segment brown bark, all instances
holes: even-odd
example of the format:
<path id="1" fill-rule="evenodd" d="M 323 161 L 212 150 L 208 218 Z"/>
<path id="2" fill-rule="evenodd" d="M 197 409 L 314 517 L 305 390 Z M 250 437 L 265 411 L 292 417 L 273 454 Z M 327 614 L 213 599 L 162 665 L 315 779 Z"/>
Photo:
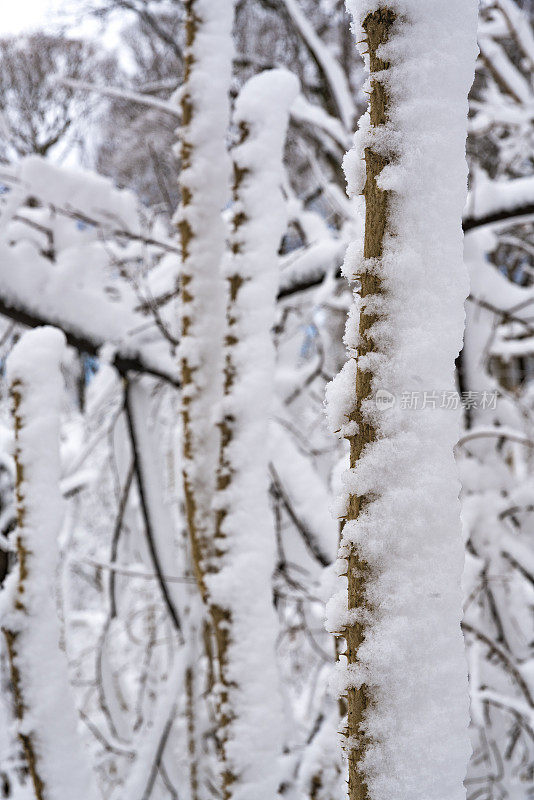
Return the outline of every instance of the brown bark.
<path id="1" fill-rule="evenodd" d="M 182 207 L 186 208 L 191 205 L 193 194 L 192 190 L 185 182 L 183 178 L 184 171 L 190 166 L 195 144 L 191 141 L 189 129 L 195 112 L 188 87 L 194 65 L 193 47 L 199 23 L 195 0 L 186 0 L 185 4 L 186 14 L 185 26 L 186 44 L 184 60 L 184 88 L 181 99 L 182 132 L 180 146 L 180 153 L 182 169 L 180 186 Z M 191 547 L 193 565 L 196 581 L 204 603 L 208 602 L 205 575 L 208 542 L 204 531 L 199 529 L 197 503 L 187 470 L 183 470 L 183 479 L 186 515 Z M 192 271 L 193 266 L 190 261 L 190 246 L 194 233 L 188 220 L 181 220 L 178 224 L 181 248 L 182 271 L 180 277 L 181 302 L 184 308 L 181 333 L 183 337 L 188 335 L 193 311 L 187 312 L 188 307 L 192 309 L 194 297 L 191 293 Z M 190 406 L 192 397 L 186 393 L 194 380 L 194 369 L 185 356 L 180 361 L 181 384 L 184 395 L 182 402 L 183 450 L 184 461 L 191 462 L 194 457 Z"/>
<path id="2" fill-rule="evenodd" d="M 15 448 L 15 486 L 17 525 L 16 545 L 18 560 L 18 577 L 14 605 L 17 612 L 26 613 L 24 598 L 28 576 L 28 558 L 30 554 L 24 541 L 23 530 L 25 514 L 25 498 L 22 490 L 24 477 L 24 467 L 19 447 Z M 18 633 L 3 627 L 2 631 L 5 639 L 14 701 L 14 708 L 16 717 L 19 722 L 23 722 L 26 710 L 23 690 L 18 662 L 17 643 Z M 24 754 L 31 779 L 36 800 L 45 800 L 44 785 L 39 773 L 37 755 L 32 735 L 19 732 L 18 736 Z M 16 443 L 18 443 L 23 422 L 20 411 L 23 387 L 20 381 L 15 381 L 11 386 L 12 410 Z"/>
<path id="3" fill-rule="evenodd" d="M 198 800 L 199 796 L 198 768 L 197 759 L 196 737 L 195 724 L 195 680 L 192 667 L 188 667 L 185 676 L 186 704 L 187 729 L 189 762 L 189 779 L 191 794 L 191 800 Z"/>
<path id="4" fill-rule="evenodd" d="M 229 699 L 229 692 L 231 685 L 228 675 L 229 660 L 228 653 L 231 640 L 232 615 L 229 609 L 212 604 L 210 610 L 216 644 L 220 690 L 218 700 L 218 736 L 223 766 L 222 778 L 223 782 L 223 798 L 227 800 L 232 797 L 232 787 L 238 778 L 231 768 L 226 755 L 226 745 L 228 737 L 229 727 L 233 719 Z M 236 305 L 239 293 L 245 281 L 241 275 L 233 274 L 227 277 L 227 302 L 224 344 L 224 377 L 223 390 L 225 398 L 230 395 L 236 378 L 233 349 L 239 342 L 235 332 L 238 320 Z M 227 413 L 220 422 L 221 437 L 217 479 L 217 491 L 223 491 L 230 486 L 234 477 L 228 451 L 234 437 L 234 418 Z M 232 231 L 229 247 L 234 254 L 242 251 L 241 230 L 247 221 L 246 214 L 239 212 L 234 215 L 232 222 Z M 215 521 L 215 559 L 223 557 L 225 546 L 223 524 L 228 511 L 223 507 L 217 511 Z M 248 173 L 234 162 L 233 167 L 234 180 L 232 189 L 234 204 L 240 204 L 240 187 Z M 250 134 L 245 124 L 241 124 L 239 145 L 243 143 Z"/>
<path id="5" fill-rule="evenodd" d="M 208 615 L 204 632 L 204 641 L 208 663 L 208 691 L 212 691 L 216 678 L 217 685 L 217 747 L 222 766 L 222 786 L 224 799 L 231 797 L 231 787 L 236 779 L 229 767 L 225 754 L 225 746 L 232 717 L 229 708 L 229 685 L 227 677 L 230 617 L 229 611 L 213 603 L 206 576 L 217 570 L 222 553 L 221 530 L 224 512 L 218 511 L 214 520 L 204 518 L 210 510 L 201 508 L 186 468 L 183 475 L 185 507 L 195 579 Z M 188 87 L 195 64 L 193 52 L 196 36 L 202 20 L 198 17 L 196 0 L 185 0 L 185 26 L 186 44 L 184 62 L 184 88 L 181 99 L 182 134 L 181 149 L 182 174 L 180 184 L 182 209 L 187 209 L 200 199 L 194 196 L 192 187 L 188 186 L 183 176 L 195 156 L 195 144 L 189 131 L 197 113 Z M 182 266 L 180 286 L 183 309 L 181 336 L 189 336 L 194 314 L 194 265 L 190 257 L 192 244 L 197 233 L 186 219 L 178 223 L 181 246 Z M 182 385 L 184 394 L 182 402 L 183 461 L 192 463 L 196 456 L 191 418 L 192 414 L 191 405 L 201 390 L 196 386 L 195 367 L 183 356 L 180 364 Z M 216 489 L 224 489 L 230 481 L 229 471 L 220 468 L 231 436 L 231 420 L 225 418 L 220 425 L 220 461 Z M 226 354 L 224 369 L 224 392 L 230 391 L 233 369 Z M 230 292 L 234 301 L 237 288 L 233 288 L 230 280 Z M 195 774 L 192 784 L 199 785 Z M 193 387 L 193 394 L 187 391 Z"/>
<path id="6" fill-rule="evenodd" d="M 388 218 L 389 194 L 378 187 L 376 179 L 388 162 L 388 157 L 365 148 L 366 180 L 364 191 L 366 206 L 364 253 L 365 259 L 381 259 Z M 365 773 L 361 764 L 368 742 L 362 728 L 366 712 L 372 702 L 368 687 L 364 685 L 359 689 L 352 687 L 347 690 L 348 717 L 347 722 L 349 774 L 349 800 L 368 800 L 369 796 Z M 363 25 L 367 38 L 372 86 L 369 105 L 371 124 L 376 127 L 387 122 L 388 97 L 384 85 L 372 74 L 388 68 L 389 64 L 377 56 L 377 48 L 387 40 L 396 15 L 388 9 L 380 9 L 366 17 Z M 355 387 L 356 405 L 350 420 L 358 422 L 358 433 L 350 438 L 350 467 L 355 467 L 365 447 L 376 439 L 376 431 L 362 413 L 362 403 L 371 395 L 372 372 L 358 368 Z M 361 557 L 352 545 L 348 558 L 348 610 L 367 606 L 366 583 L 369 567 Z M 358 358 L 376 350 L 372 335 L 372 327 L 377 317 L 362 311 L 359 322 L 359 335 Z M 347 660 L 349 665 L 358 663 L 358 649 L 365 636 L 364 626 L 360 623 L 352 623 L 345 631 Z M 360 293 L 362 298 L 383 293 L 380 278 L 374 271 L 363 271 L 360 277 Z M 369 497 L 353 495 L 349 499 L 347 520 L 356 520 Z"/>

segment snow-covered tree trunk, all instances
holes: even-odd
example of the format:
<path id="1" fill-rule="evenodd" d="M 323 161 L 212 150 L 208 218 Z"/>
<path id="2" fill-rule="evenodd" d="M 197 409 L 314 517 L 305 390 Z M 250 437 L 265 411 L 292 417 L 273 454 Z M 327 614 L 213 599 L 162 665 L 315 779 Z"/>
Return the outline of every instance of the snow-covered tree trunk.
<path id="1" fill-rule="evenodd" d="M 469 751 L 466 665 L 460 628 L 463 552 L 460 538 L 459 487 L 452 450 L 459 433 L 459 414 L 442 407 L 441 394 L 454 389 L 454 360 L 461 348 L 467 280 L 462 258 L 461 216 L 466 194 L 465 144 L 467 120 L 467 95 L 475 69 L 477 3 L 473 0 L 392 0 L 385 7 L 372 0 L 353 0 L 348 4 L 371 77 L 369 107 L 345 164 L 350 194 L 365 194 L 365 240 L 351 243 L 343 269 L 350 282 L 359 279 L 356 302 L 348 318 L 345 341 L 351 358 L 327 391 L 330 421 L 350 444 L 350 469 L 346 472 L 340 514 L 345 520 L 338 567 L 344 586 L 329 604 L 329 627 L 346 638 L 346 655 L 341 661 L 341 691 L 346 692 L 348 709 L 346 748 L 349 763 L 349 800 L 460 799 Z M 423 410 L 412 411 L 406 399 L 415 393 L 428 400 Z"/>
<path id="2" fill-rule="evenodd" d="M 286 225 L 285 205 L 281 190 L 283 178 L 282 159 L 290 106 L 298 93 L 298 80 L 285 70 L 273 70 L 254 77 L 244 86 L 237 100 L 234 119 L 240 139 L 232 151 L 234 167 L 232 233 L 223 272 L 229 288 L 224 341 L 224 395 L 216 505 L 215 549 L 217 554 L 216 571 L 208 580 L 218 657 L 219 719 L 223 759 L 223 788 L 225 798 L 273 800 L 280 784 L 280 758 L 284 737 L 283 720 L 275 654 L 277 624 L 272 602 L 272 576 L 275 566 L 275 531 L 269 501 L 269 454 L 266 445 L 274 375 L 274 348 L 272 337 L 278 281 L 277 253 Z"/>
<path id="3" fill-rule="evenodd" d="M 54 599 L 59 537 L 63 514 L 60 491 L 59 420 L 62 398 L 62 379 L 60 367 L 65 347 L 64 335 L 54 328 L 41 328 L 27 333 L 11 352 L 7 368 L 15 433 L 17 527 L 16 534 L 17 567 L 8 577 L 1 599 L 2 630 L 6 641 L 19 738 L 24 753 L 36 800 L 71 800 L 76 797 L 92 800 L 97 797 L 91 774 L 77 741 L 77 722 L 69 686 L 65 656 L 59 649 L 60 632 Z"/>
<path id="4" fill-rule="evenodd" d="M 225 144 L 229 118 L 229 90 L 233 49 L 232 36 L 234 0 L 186 0 L 186 37 L 184 82 L 180 90 L 181 122 L 179 154 L 181 163 L 180 182 L 181 202 L 176 221 L 180 235 L 182 264 L 180 280 L 180 308 L 181 324 L 179 353 L 181 380 L 184 496 L 195 574 L 202 596 L 206 600 L 205 575 L 213 527 L 211 506 L 214 492 L 218 447 L 218 431 L 214 424 L 214 411 L 220 399 L 222 382 L 220 350 L 224 312 L 224 290 L 220 269 L 225 243 L 225 230 L 221 213 L 229 195 L 230 164 Z"/>

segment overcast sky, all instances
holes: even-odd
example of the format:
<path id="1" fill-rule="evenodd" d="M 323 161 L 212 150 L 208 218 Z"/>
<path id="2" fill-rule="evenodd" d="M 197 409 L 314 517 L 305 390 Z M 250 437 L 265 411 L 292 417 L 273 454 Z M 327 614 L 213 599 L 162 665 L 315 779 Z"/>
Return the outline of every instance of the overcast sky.
<path id="1" fill-rule="evenodd" d="M 58 9 L 61 4 L 61 0 L 8 0 L 8 2 L 3 2 L 0 17 L 0 35 L 15 34 L 25 30 L 36 28 L 43 25 L 51 15 L 53 11 Z"/>
<path id="2" fill-rule="evenodd" d="M 48 28 L 47 23 L 51 23 L 52 30 L 59 24 L 63 24 L 66 34 L 74 37 L 91 38 L 96 37 L 103 48 L 117 51 L 122 64 L 127 70 L 129 66 L 128 57 L 123 55 L 119 52 L 121 22 L 119 17 L 107 18 L 105 28 L 102 28 L 99 22 L 84 12 L 85 4 L 82 0 L 0 0 L 1 9 L 0 14 L 0 37 L 8 35 L 16 35 L 36 29 Z"/>

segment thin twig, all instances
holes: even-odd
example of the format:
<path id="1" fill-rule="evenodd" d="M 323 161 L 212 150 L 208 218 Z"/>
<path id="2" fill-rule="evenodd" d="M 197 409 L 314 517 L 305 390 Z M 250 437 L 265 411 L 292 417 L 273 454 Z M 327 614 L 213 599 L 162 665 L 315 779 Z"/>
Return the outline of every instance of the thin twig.
<path id="1" fill-rule="evenodd" d="M 138 439 L 132 413 L 129 382 L 125 380 L 125 397 L 124 410 L 132 448 L 134 469 L 138 487 L 141 507 L 148 547 L 150 553 L 160 590 L 170 617 L 177 632 L 181 635 L 182 628 L 178 613 L 169 592 L 157 551 L 152 523 L 149 511 L 146 493 L 145 480 L 139 455 Z"/>

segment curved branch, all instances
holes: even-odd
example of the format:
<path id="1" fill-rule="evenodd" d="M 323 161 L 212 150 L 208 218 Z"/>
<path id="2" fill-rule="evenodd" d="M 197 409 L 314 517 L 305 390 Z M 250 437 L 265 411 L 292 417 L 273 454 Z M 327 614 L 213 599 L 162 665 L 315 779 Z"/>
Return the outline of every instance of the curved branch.
<path id="1" fill-rule="evenodd" d="M 151 766 L 150 773 L 142 796 L 142 800 L 149 800 L 152 793 L 157 775 L 161 768 L 163 757 L 169 736 L 171 732 L 176 716 L 177 706 L 175 703 L 171 709 L 161 736 L 158 745 L 154 760 Z"/>
<path id="2" fill-rule="evenodd" d="M 470 441 L 482 438 L 495 438 L 504 439 L 530 447 L 534 447 L 534 441 L 524 436 L 519 432 L 502 427 L 496 427 L 492 428 L 484 428 L 471 430 L 459 439 L 456 446 L 461 447 Z"/>
<path id="3" fill-rule="evenodd" d="M 150 95 L 117 87 L 95 84 L 90 82 L 66 79 L 59 79 L 58 84 L 71 89 L 95 93 L 113 99 L 131 102 L 151 108 L 173 116 L 179 119 L 180 113 L 178 106 L 173 106 L 170 102 L 156 98 Z"/>
<path id="4" fill-rule="evenodd" d="M 181 634 L 182 628 L 178 612 L 169 592 L 157 549 L 147 497 L 146 484 L 147 477 L 143 473 L 142 463 L 139 451 L 138 436 L 135 425 L 132 408 L 129 385 L 126 381 L 124 409 L 132 449 L 134 470 L 137 481 L 142 515 L 144 520 L 147 543 L 162 596 L 169 615 L 177 632 Z"/>
<path id="5" fill-rule="evenodd" d="M 0 296 L 0 314 L 18 323 L 30 328 L 35 328 L 43 326 L 52 326 L 60 329 L 65 335 L 68 345 L 89 356 L 98 357 L 100 350 L 106 343 L 103 339 L 99 340 L 84 332 L 74 331 L 61 320 L 47 318 L 43 315 L 35 313 L 20 304 L 16 304 Z M 131 371 L 150 375 L 179 388 L 180 383 L 176 375 L 150 363 L 140 352 L 126 351 L 122 352 L 118 350 L 115 355 L 112 364 L 124 378 Z"/>
<path id="6" fill-rule="evenodd" d="M 472 634 L 488 648 L 498 659 L 509 673 L 516 684 L 524 696 L 530 708 L 534 708 L 534 699 L 526 682 L 518 669 L 514 663 L 512 657 L 500 646 L 482 632 L 468 623 L 464 621 L 461 627 L 464 632 Z"/>
<path id="7" fill-rule="evenodd" d="M 272 462 L 269 467 L 271 475 L 274 494 L 281 502 L 288 515 L 300 534 L 307 548 L 313 557 L 324 567 L 329 566 L 332 560 L 323 551 L 314 534 L 297 515 L 294 510 L 290 500 L 285 491 L 279 476 Z"/>
<path id="8" fill-rule="evenodd" d="M 463 221 L 463 228 L 465 234 L 472 230 L 489 224 L 502 223 L 513 224 L 515 219 L 517 224 L 521 223 L 521 218 L 534 215 L 534 202 L 516 206 L 512 208 L 508 208 L 495 211 L 479 217 L 466 217 Z"/>
<path id="9" fill-rule="evenodd" d="M 117 557 L 120 534 L 122 530 L 124 517 L 134 475 L 134 467 L 133 462 L 128 471 L 126 480 L 122 491 L 112 537 L 110 557 L 110 561 L 113 565 Z M 117 606 L 115 586 L 116 582 L 116 570 L 112 569 L 110 573 L 109 586 L 110 609 L 109 614 L 111 620 L 117 616 Z"/>
<path id="10" fill-rule="evenodd" d="M 517 224 L 524 221 L 523 217 L 530 217 L 534 216 L 534 202 L 521 205 L 510 208 L 498 210 L 481 216 L 469 216 L 464 218 L 462 226 L 465 235 L 466 234 L 477 228 L 496 223 Z M 313 276 L 305 277 L 284 288 L 279 291 L 277 299 L 280 301 L 299 293 L 319 286 L 323 281 L 327 273 L 326 270 L 319 273 L 314 272 Z M 336 273 L 336 278 L 341 278 L 341 268 Z"/>

